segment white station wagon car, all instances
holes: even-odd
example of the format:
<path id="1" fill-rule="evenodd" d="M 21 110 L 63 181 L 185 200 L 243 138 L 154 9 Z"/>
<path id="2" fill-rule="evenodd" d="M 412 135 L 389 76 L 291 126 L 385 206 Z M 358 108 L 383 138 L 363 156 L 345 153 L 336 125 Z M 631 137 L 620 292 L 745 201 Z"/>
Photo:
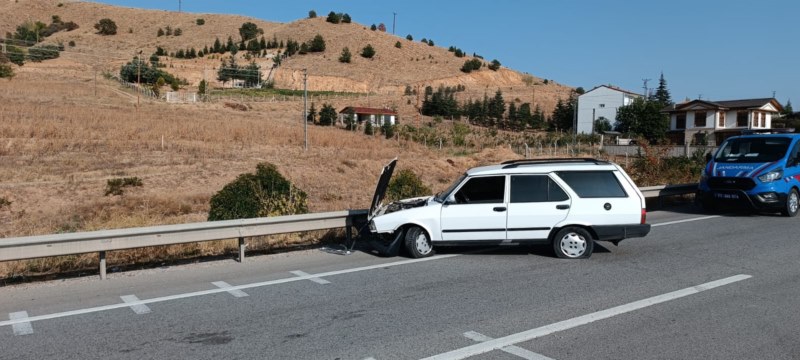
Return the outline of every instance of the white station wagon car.
<path id="1" fill-rule="evenodd" d="M 649 233 L 650 225 L 646 223 L 645 199 L 632 180 L 618 164 L 594 159 L 568 159 L 538 159 L 509 161 L 496 165 L 472 168 L 462 175 L 447 189 L 433 196 L 405 199 L 382 205 L 382 201 L 397 160 L 393 160 L 383 169 L 368 216 L 370 231 L 390 241 L 389 248 L 404 244 L 412 257 L 426 257 L 432 255 L 436 246 L 461 245 L 550 244 L 558 258 L 587 258 L 592 254 L 594 241 L 609 241 L 615 244 L 626 238 L 642 237 Z"/>

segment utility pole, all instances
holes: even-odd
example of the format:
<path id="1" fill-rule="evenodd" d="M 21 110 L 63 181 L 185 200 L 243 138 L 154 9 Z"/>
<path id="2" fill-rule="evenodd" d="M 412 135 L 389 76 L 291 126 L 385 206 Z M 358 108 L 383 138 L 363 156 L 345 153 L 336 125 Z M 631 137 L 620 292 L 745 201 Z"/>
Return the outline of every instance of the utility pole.
<path id="1" fill-rule="evenodd" d="M 646 99 L 648 96 L 648 88 L 647 83 L 652 79 L 642 79 L 642 80 L 644 84 L 643 89 L 644 87 L 644 92 L 643 94 Z"/>
<path id="2" fill-rule="evenodd" d="M 303 113 L 304 135 L 304 150 L 308 151 L 308 147 L 307 124 L 307 69 L 303 69 L 304 92 L 304 106 Z"/>
<path id="3" fill-rule="evenodd" d="M 179 7 L 178 11 L 180 14 L 181 10 L 181 0 L 179 0 L 178 3 L 179 3 Z"/>
<path id="4" fill-rule="evenodd" d="M 392 33 L 394 36 L 395 32 L 396 22 L 396 17 L 397 13 L 395 12 L 393 12 L 393 22 Z"/>
<path id="5" fill-rule="evenodd" d="M 140 50 L 136 58 L 137 60 L 137 111 L 140 105 L 141 75 L 141 56 L 142 50 Z"/>

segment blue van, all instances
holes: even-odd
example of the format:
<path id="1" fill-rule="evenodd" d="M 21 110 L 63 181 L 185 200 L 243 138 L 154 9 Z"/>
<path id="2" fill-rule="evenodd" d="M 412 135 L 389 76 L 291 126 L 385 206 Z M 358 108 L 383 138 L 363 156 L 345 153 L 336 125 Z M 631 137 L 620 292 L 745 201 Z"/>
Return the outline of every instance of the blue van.
<path id="1" fill-rule="evenodd" d="M 800 134 L 754 134 L 728 138 L 710 159 L 702 172 L 698 188 L 697 199 L 704 208 L 711 209 L 744 205 L 758 211 L 780 212 L 784 215 L 792 217 L 797 215 L 800 201 Z"/>

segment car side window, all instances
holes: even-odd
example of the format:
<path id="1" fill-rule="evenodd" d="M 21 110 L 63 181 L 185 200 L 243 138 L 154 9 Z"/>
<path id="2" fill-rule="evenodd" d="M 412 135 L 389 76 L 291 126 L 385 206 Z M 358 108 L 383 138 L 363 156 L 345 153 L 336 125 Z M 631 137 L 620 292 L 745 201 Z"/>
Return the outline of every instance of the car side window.
<path id="1" fill-rule="evenodd" d="M 800 142 L 799 142 L 794 145 L 794 146 L 790 153 L 787 163 L 788 166 L 797 166 L 798 164 L 798 160 L 800 160 Z"/>
<path id="2" fill-rule="evenodd" d="M 493 203 L 504 203 L 505 181 L 505 176 L 488 176 L 486 177 L 477 177 L 469 179 L 454 195 L 457 204 Z"/>
<path id="3" fill-rule="evenodd" d="M 511 186 L 510 203 L 517 203 L 542 202 L 551 202 L 564 201 L 569 199 L 568 194 L 549 177 L 545 175 L 515 175 L 511 177 Z"/>
<path id="4" fill-rule="evenodd" d="M 627 194 L 612 171 L 562 171 L 556 173 L 560 178 L 566 182 L 568 186 L 572 188 L 580 198 L 627 197 Z"/>

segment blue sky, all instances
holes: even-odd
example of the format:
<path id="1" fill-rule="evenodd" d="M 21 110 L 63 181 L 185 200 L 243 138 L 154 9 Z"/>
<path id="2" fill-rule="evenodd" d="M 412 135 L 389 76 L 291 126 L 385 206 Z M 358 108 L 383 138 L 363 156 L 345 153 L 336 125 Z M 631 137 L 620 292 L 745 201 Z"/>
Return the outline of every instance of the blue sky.
<path id="1" fill-rule="evenodd" d="M 403 37 L 410 34 L 417 40 L 432 39 L 438 47 L 456 46 L 469 54 L 478 53 L 488 60 L 497 59 L 505 66 L 571 86 L 589 89 L 602 84 L 609 84 L 640 93 L 644 92 L 642 79 L 649 79 L 648 88 L 655 88 L 662 71 L 674 100 L 695 99 L 726 100 L 775 96 L 784 106 L 788 99 L 800 105 L 800 49 L 796 20 L 800 14 L 800 0 L 723 1 L 701 0 L 640 1 L 620 0 L 544 0 L 452 1 L 428 0 L 378 1 L 374 0 L 328 1 L 307 1 L 181 0 L 183 12 L 239 14 L 276 22 L 290 22 L 307 16 L 309 10 L 315 10 L 319 16 L 325 16 L 331 11 L 348 13 L 354 21 L 366 25 L 384 23 L 391 34 L 393 13 L 397 13 L 396 34 Z M 124 6 L 177 11 L 178 0 L 106 0 L 98 2 Z"/>

